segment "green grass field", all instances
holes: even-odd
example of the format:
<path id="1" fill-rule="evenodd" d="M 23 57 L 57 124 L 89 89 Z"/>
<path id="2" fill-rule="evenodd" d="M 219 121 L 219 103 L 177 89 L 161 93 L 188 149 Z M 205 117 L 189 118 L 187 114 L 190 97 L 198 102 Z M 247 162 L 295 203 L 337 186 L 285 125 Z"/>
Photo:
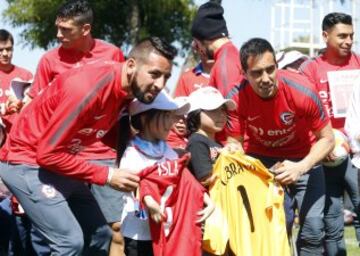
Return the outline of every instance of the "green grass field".
<path id="1" fill-rule="evenodd" d="M 348 226 L 346 227 L 345 228 L 345 240 L 347 251 L 347 255 L 350 256 L 359 256 L 360 254 L 360 249 L 357 243 L 355 232 L 354 228 L 352 226 Z"/>

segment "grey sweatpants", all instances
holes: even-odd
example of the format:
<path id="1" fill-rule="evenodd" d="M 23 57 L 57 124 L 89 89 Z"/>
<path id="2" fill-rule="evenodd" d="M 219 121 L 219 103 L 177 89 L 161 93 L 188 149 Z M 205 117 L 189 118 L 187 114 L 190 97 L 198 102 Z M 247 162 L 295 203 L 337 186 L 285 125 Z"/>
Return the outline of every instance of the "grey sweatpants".
<path id="1" fill-rule="evenodd" d="M 111 242 L 111 231 L 98 205 L 88 187 L 84 182 L 77 180 L 37 167 L 25 165 L 15 165 L 4 163 L 0 163 L 0 176 L 9 189 L 17 198 L 38 231 L 40 231 L 47 241 L 51 249 L 51 255 L 65 255 L 69 256 L 74 255 L 108 255 L 110 240 Z"/>

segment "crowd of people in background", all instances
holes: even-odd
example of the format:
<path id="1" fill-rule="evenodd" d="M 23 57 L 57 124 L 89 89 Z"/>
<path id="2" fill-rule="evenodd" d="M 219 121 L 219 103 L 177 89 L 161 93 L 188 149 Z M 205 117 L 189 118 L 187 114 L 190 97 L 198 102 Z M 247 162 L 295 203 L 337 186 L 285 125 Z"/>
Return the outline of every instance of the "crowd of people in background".
<path id="1" fill-rule="evenodd" d="M 264 38 L 249 38 L 239 49 L 231 41 L 221 5 L 210 1 L 199 7 L 191 25 L 192 49 L 200 63 L 181 74 L 172 96 L 165 88 L 177 52 L 174 47 L 155 35 L 137 43 L 126 57 L 118 46 L 92 37 L 93 11 L 87 0 L 70 0 L 62 5 L 54 18 L 59 46 L 46 52 L 40 59 L 35 74 L 12 63 L 15 39 L 7 30 L 0 30 L 0 255 L 140 255 L 235 255 L 236 251 L 231 240 L 222 253 L 201 246 L 206 230 L 205 220 L 219 215 L 212 190 L 217 180 L 230 187 L 213 169 L 221 155 L 238 153 L 260 161 L 272 179 L 265 181 L 279 186 L 285 219 L 279 215 L 277 225 L 283 226 L 288 240 L 283 248 L 272 249 L 265 255 L 292 255 L 288 247 L 293 247 L 293 255 L 319 255 L 336 256 L 347 255 L 344 234 L 344 193 L 349 197 L 353 211 L 353 222 L 357 240 L 360 245 L 360 77 L 351 81 L 353 87 L 346 115 L 338 116 L 333 102 L 330 72 L 360 71 L 360 56 L 352 51 L 354 32 L 351 15 L 343 13 L 330 13 L 323 17 L 322 32 L 326 47 L 312 58 L 296 50 L 276 52 L 271 44 Z M 339 162 L 334 150 L 338 146 L 333 131 L 341 131 L 349 147 L 346 155 Z M 291 245 L 295 217 L 299 227 L 295 244 Z M 247 215 L 251 215 L 250 203 L 243 199 Z M 256 221 L 249 217 L 252 234 Z"/>

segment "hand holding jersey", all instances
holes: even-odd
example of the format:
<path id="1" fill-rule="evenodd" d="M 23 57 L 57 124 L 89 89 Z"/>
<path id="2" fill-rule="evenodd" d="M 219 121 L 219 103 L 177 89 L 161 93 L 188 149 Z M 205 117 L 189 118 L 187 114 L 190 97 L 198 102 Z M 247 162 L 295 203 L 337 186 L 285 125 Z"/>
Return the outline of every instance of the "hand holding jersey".
<path id="1" fill-rule="evenodd" d="M 113 169 L 113 173 L 109 180 L 107 184 L 109 185 L 113 188 L 117 190 L 128 192 L 133 191 L 137 188 L 140 180 L 138 176 L 132 172 L 120 169 L 116 168 L 118 169 Z"/>
<path id="2" fill-rule="evenodd" d="M 240 140 L 230 137 L 227 138 L 227 143 L 225 145 L 222 149 L 228 151 L 229 153 L 233 153 L 237 152 L 244 153 L 244 150 L 242 146 L 242 141 L 244 140 Z"/>
<path id="3" fill-rule="evenodd" d="M 6 114 L 12 114 L 16 113 L 20 111 L 23 105 L 23 102 L 15 97 L 14 95 L 9 95 L 8 99 L 5 104 Z"/>
<path id="4" fill-rule="evenodd" d="M 211 186 L 216 180 L 217 176 L 215 174 L 211 174 L 209 175 L 204 178 L 200 180 L 200 182 L 205 188 L 206 186 L 206 188 Z"/>
<path id="5" fill-rule="evenodd" d="M 310 152 L 300 161 L 296 162 L 287 160 L 283 161 L 281 165 L 277 168 L 274 169 L 276 174 L 275 179 L 282 184 L 286 185 L 291 184 L 297 182 L 300 176 L 308 172 L 313 166 L 321 161 L 326 156 L 328 152 L 332 150 L 334 146 L 334 141 L 332 147 L 329 145 L 331 142 L 331 138 L 333 138 L 333 133 L 330 124 L 328 124 L 319 132 L 314 132 L 317 138 L 317 142 L 312 146 Z"/>
<path id="6" fill-rule="evenodd" d="M 300 177 L 303 174 L 310 169 L 302 162 L 297 162 L 286 160 L 285 159 L 278 167 L 273 169 L 275 176 L 275 180 L 279 182 L 284 185 L 295 183 Z"/>
<path id="7" fill-rule="evenodd" d="M 211 199 L 207 193 L 204 193 L 204 205 L 206 205 L 206 207 L 199 211 L 197 214 L 199 217 L 199 218 L 196 222 L 196 223 L 200 223 L 204 221 L 210 217 L 214 211 L 215 209 L 215 205 L 213 201 Z"/>
<path id="8" fill-rule="evenodd" d="M 154 222 L 159 223 L 166 219 L 166 215 L 162 211 L 160 205 L 156 202 L 152 196 L 148 195 L 143 197 L 145 198 L 143 199 L 144 203 L 149 211 L 151 217 Z"/>
<path id="9" fill-rule="evenodd" d="M 164 213 L 161 209 L 160 205 L 156 202 L 152 196 L 146 195 L 148 196 L 144 196 L 144 203 L 149 211 L 151 218 L 157 223 L 159 223 L 166 219 L 166 215 Z M 196 213 L 199 217 L 199 219 L 195 221 L 197 222 L 195 223 L 200 223 L 204 221 L 211 215 L 215 208 L 214 204 L 207 193 L 204 193 L 204 204 L 206 207 Z"/>

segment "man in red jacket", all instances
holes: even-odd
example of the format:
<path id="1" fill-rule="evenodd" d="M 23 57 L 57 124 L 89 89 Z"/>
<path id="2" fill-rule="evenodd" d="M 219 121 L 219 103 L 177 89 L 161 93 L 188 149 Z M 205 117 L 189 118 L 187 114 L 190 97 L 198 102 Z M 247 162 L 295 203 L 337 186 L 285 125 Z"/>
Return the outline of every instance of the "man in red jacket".
<path id="1" fill-rule="evenodd" d="M 78 156 L 82 149 L 100 139 L 106 142 L 116 141 L 113 137 L 105 135 L 117 121 L 120 113 L 134 97 L 145 103 L 151 102 L 163 88 L 171 74 L 172 60 L 175 55 L 175 49 L 158 38 L 153 37 L 139 43 L 129 54 L 129 59 L 124 63 L 102 61 L 70 70 L 58 76 L 46 90 L 22 111 L 6 142 L 6 153 L 2 157 L 0 175 L 4 182 L 15 195 L 36 227 L 47 239 L 53 255 L 78 255 L 82 253 L 93 255 L 107 255 L 111 233 L 99 208 L 86 183 L 102 185 L 107 184 L 116 189 L 127 191 L 135 189 L 140 178 L 126 171 L 90 163 Z M 88 235 L 93 241 L 83 240 L 83 234 Z"/>
<path id="2" fill-rule="evenodd" d="M 92 29 L 94 22 L 93 10 L 88 2 L 83 0 L 67 1 L 58 9 L 56 16 L 55 23 L 57 31 L 56 36 L 60 45 L 46 52 L 40 59 L 31 89 L 24 101 L 28 104 L 33 99 L 37 97 L 41 97 L 42 92 L 51 85 L 52 81 L 60 75 L 70 69 L 76 69 L 82 66 L 92 64 L 105 60 L 111 60 L 121 62 L 125 61 L 122 51 L 116 46 L 101 40 L 93 38 L 92 33 Z M 122 197 L 121 193 L 112 189 L 107 186 L 100 186 L 93 185 L 91 189 L 107 221 L 112 227 L 114 231 L 111 247 L 111 251 L 122 251 L 118 248 L 121 241 L 118 237 L 120 233 L 117 223 L 121 215 L 121 208 L 115 206 Z M 99 141 L 87 146 L 79 155 L 81 158 L 92 161 L 96 160 L 98 164 L 110 166 L 114 166 L 116 156 L 116 152 Z M 73 86 L 81 87 L 81 83 Z M 20 104 L 15 104 L 15 107 Z"/>

